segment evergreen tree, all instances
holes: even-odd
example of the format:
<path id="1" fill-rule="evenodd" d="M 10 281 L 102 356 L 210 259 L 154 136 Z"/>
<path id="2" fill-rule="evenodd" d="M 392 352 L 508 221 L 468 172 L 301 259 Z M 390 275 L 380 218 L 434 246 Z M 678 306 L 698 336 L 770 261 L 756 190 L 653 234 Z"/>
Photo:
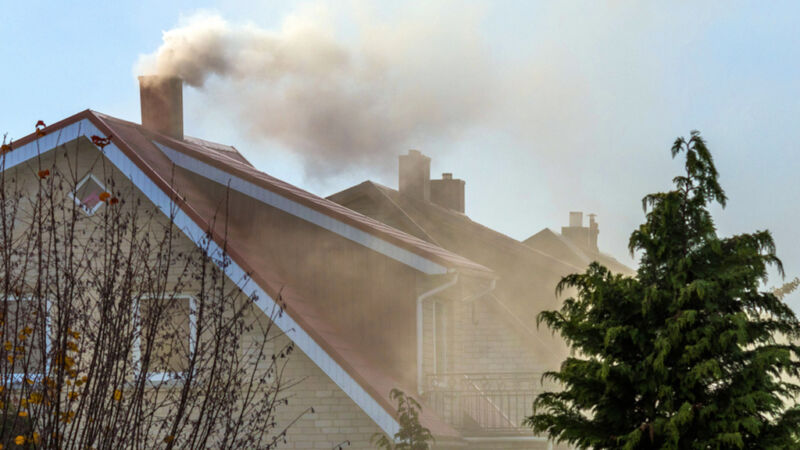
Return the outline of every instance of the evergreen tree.
<path id="1" fill-rule="evenodd" d="M 636 277 L 613 274 L 595 262 L 583 273 L 566 276 L 557 289 L 576 288 L 577 296 L 567 299 L 560 310 L 542 312 L 538 319 L 563 336 L 574 351 L 558 370 L 544 375 L 561 383 L 563 391 L 541 393 L 534 402 L 533 415 L 524 421 L 534 431 L 581 448 L 670 449 L 766 449 L 799 448 L 800 408 L 797 402 L 800 347 L 778 337 L 787 336 L 794 343 L 800 334 L 800 323 L 790 308 L 771 292 L 758 290 L 771 264 L 782 270 L 770 232 L 761 231 L 724 238 L 718 236 L 708 207 L 715 201 L 724 207 L 727 201 L 711 156 L 698 132 L 692 131 L 690 139 L 678 138 L 672 148 L 672 156 L 685 155 L 685 174 L 675 177 L 673 191 L 647 195 L 643 201 L 647 221 L 631 234 L 629 251 L 642 253 Z"/>

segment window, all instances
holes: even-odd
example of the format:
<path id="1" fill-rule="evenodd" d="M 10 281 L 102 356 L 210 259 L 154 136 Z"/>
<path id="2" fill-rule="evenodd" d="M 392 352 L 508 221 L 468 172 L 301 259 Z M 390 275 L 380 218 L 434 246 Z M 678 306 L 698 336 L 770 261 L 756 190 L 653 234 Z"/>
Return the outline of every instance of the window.
<path id="1" fill-rule="evenodd" d="M 106 190 L 104 186 L 93 174 L 89 174 L 78 183 L 74 192 L 70 193 L 76 204 L 88 215 L 94 214 L 103 204 L 100 198 L 100 194 Z"/>
<path id="2" fill-rule="evenodd" d="M 141 359 L 150 351 L 147 377 L 151 380 L 158 381 L 174 378 L 188 369 L 189 357 L 194 350 L 195 316 L 194 317 L 195 303 L 193 296 L 180 295 L 172 298 L 142 298 L 139 302 L 139 329 L 138 338 L 134 346 L 134 358 L 137 366 L 141 368 Z"/>
<path id="3" fill-rule="evenodd" d="M 35 380 L 47 372 L 48 364 L 47 352 L 50 347 L 48 312 L 48 302 L 29 297 L 9 298 L 4 302 L 0 302 L 0 313 L 2 313 L 2 338 L 5 364 L 9 364 L 15 381 L 21 381 L 25 377 Z"/>
<path id="4" fill-rule="evenodd" d="M 447 326 L 444 302 L 436 301 L 433 304 L 434 343 L 434 373 L 444 373 L 447 369 Z"/>

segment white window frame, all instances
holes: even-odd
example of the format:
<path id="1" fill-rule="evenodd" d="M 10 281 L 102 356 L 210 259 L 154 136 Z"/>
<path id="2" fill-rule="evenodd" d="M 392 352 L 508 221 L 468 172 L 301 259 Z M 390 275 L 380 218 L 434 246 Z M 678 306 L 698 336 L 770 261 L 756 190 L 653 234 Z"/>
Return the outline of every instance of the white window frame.
<path id="1" fill-rule="evenodd" d="M 68 193 L 81 210 L 89 216 L 93 215 L 99 208 L 103 206 L 104 202 L 100 201 L 90 210 L 82 202 L 76 195 L 78 190 L 90 179 L 97 183 L 101 188 L 104 193 L 107 190 L 104 184 L 96 177 L 92 173 L 88 173 L 76 186 L 75 189 Z"/>
<path id="2" fill-rule="evenodd" d="M 144 296 L 139 299 L 136 313 L 139 323 L 133 325 L 137 328 L 134 333 L 135 337 L 132 351 L 134 368 L 148 380 L 156 383 L 164 381 L 175 381 L 174 372 L 153 372 L 143 373 L 140 362 L 141 354 L 142 350 L 141 345 L 141 336 L 142 332 L 141 325 L 141 301 L 146 300 L 161 299 L 160 297 L 152 296 Z M 193 295 L 187 294 L 176 294 L 163 299 L 165 301 L 181 299 L 189 299 L 189 348 L 190 354 L 194 353 L 197 343 L 195 338 L 197 325 L 196 322 L 196 299 Z"/>
<path id="3" fill-rule="evenodd" d="M 51 324 L 49 318 L 51 308 L 51 304 L 50 299 L 46 300 L 45 335 L 45 373 L 28 373 L 27 378 L 33 381 L 39 381 L 45 376 L 46 376 L 50 369 L 50 361 L 48 357 L 52 345 L 51 340 Z M 11 372 L 12 382 L 16 384 L 25 382 L 26 374 L 22 372 Z M 36 300 L 31 294 L 27 296 L 21 297 L 9 296 L 8 301 L 20 302 L 21 301 L 27 301 L 31 302 Z M 9 340 L 7 335 L 4 341 Z M 7 317 L 3 319 L 7 321 Z"/>

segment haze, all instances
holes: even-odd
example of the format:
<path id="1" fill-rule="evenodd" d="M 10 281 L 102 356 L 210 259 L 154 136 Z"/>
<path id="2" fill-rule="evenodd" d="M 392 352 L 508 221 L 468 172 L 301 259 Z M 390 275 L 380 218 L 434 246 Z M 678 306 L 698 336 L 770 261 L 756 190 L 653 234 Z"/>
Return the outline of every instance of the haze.
<path id="1" fill-rule="evenodd" d="M 6 20 L 0 31 L 0 53 L 6 68 L 0 72 L 0 100 L 15 109 L 0 109 L 0 130 L 18 138 L 31 132 L 37 119 L 50 123 L 87 108 L 139 122 L 137 74 L 148 71 L 179 74 L 192 86 L 185 90 L 186 134 L 234 145 L 261 170 L 324 196 L 368 179 L 396 187 L 397 154 L 416 147 L 432 157 L 432 174 L 451 172 L 467 181 L 466 212 L 472 219 L 521 240 L 545 227 L 560 230 L 572 210 L 598 213 L 600 248 L 632 266 L 636 263 L 627 253 L 627 236 L 643 219 L 640 198 L 649 192 L 668 189 L 680 166 L 668 157 L 673 138 L 698 128 L 709 143 L 730 201 L 727 210 L 715 212 L 720 234 L 727 235 L 767 228 L 772 230 L 789 279 L 800 274 L 800 251 L 795 242 L 800 213 L 794 203 L 798 197 L 800 90 L 800 7 L 791 2 L 771 3 L 769 10 L 757 3 L 647 4 L 636 2 L 480 2 L 406 3 L 282 3 L 255 7 L 244 1 L 109 4 L 81 1 L 66 6 L 34 2 L 3 4 Z M 800 311 L 800 294 L 787 299 Z M 782 283 L 773 276 L 770 287 Z"/>

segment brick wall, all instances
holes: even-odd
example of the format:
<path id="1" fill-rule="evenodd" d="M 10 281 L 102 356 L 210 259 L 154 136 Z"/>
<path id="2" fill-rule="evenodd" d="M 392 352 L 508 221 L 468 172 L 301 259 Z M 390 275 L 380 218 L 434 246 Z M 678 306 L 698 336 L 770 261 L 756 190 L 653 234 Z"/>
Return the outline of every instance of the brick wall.
<path id="1" fill-rule="evenodd" d="M 279 428 L 286 426 L 299 416 L 299 420 L 292 425 L 287 435 L 288 444 L 282 444 L 279 448 L 304 449 L 330 449 L 346 440 L 350 441 L 349 449 L 359 449 L 376 448 L 369 443 L 373 434 L 381 432 L 380 428 L 323 372 L 302 351 L 296 350 L 289 358 L 283 376 L 284 381 L 300 381 L 286 392 L 290 402 L 278 408 L 276 420 Z M 273 346 L 281 347 L 288 342 L 288 338 L 283 336 L 273 342 Z M 254 312 L 262 317 L 261 320 L 268 320 L 260 310 Z M 315 413 L 304 413 L 309 407 L 313 407 Z"/>
<path id="2" fill-rule="evenodd" d="M 491 299 L 484 299 L 469 303 L 453 302 L 454 342 L 454 372 L 529 372 L 540 371 L 542 368 L 531 348 L 535 344 L 528 339 L 505 319 L 499 310 L 490 303 Z"/>

